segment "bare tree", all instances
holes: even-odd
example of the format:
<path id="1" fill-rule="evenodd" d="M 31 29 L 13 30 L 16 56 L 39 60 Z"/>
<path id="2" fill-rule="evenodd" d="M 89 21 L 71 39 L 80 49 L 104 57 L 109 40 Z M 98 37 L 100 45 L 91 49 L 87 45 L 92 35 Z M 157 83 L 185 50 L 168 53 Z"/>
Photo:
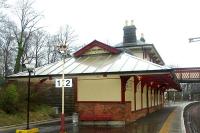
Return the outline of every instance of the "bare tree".
<path id="1" fill-rule="evenodd" d="M 9 6 L 8 5 L 6 2 L 8 1 L 6 0 L 0 0 L 0 23 L 1 27 L 3 23 L 4 24 L 6 20 L 6 14 L 2 11 L 5 11 L 6 8 L 7 10 Z M 1 28 L 0 31 L 1 32 L 2 32 Z"/>
<path id="2" fill-rule="evenodd" d="M 31 58 L 31 59 L 35 61 L 35 67 L 38 67 L 44 64 L 45 64 L 45 58 L 44 58 L 46 53 L 45 52 L 47 40 L 47 35 L 45 31 L 38 31 L 36 32 L 35 32 L 32 36 L 30 40 L 30 43 L 28 43 L 29 50 L 28 51 L 27 56 Z"/>
<path id="3" fill-rule="evenodd" d="M 8 5 L 7 2 L 6 4 L 7 0 L 0 0 L 0 8 L 7 8 L 8 6 Z"/>
<path id="4" fill-rule="evenodd" d="M 19 22 L 15 21 L 15 26 L 13 26 L 13 30 L 18 47 L 17 55 L 15 63 L 14 73 L 16 73 L 20 71 L 21 64 L 22 64 L 24 60 L 23 57 L 24 53 L 27 53 L 27 48 L 28 50 L 27 44 L 32 34 L 41 28 L 42 27 L 38 27 L 38 24 L 42 17 L 42 15 L 34 10 L 33 7 L 33 2 L 28 0 L 19 0 L 15 9 L 15 13 Z"/>
<path id="5" fill-rule="evenodd" d="M 50 34 L 48 37 L 47 45 L 46 43 L 47 49 L 47 64 L 48 64 L 52 63 L 50 61 L 51 59 L 52 47 L 50 39 Z"/>
<path id="6" fill-rule="evenodd" d="M 6 11 L 8 8 L 9 10 L 9 7 L 7 3 L 7 0 L 0 0 L 0 63 L 1 75 L 4 77 L 11 73 L 11 69 L 13 66 L 13 57 L 12 59 L 14 52 L 15 47 L 14 46 L 12 32 L 10 28 L 11 23 L 8 18 L 6 14 L 3 12 Z"/>
<path id="7" fill-rule="evenodd" d="M 10 28 L 10 22 L 8 21 L 4 23 L 5 24 L 1 26 L 1 30 L 2 32 L 0 34 L 0 49 L 1 55 L 0 53 L 1 64 L 2 62 L 1 67 L 3 74 L 4 77 L 9 75 L 10 73 L 11 75 L 11 68 L 13 68 L 14 60 L 14 58 L 13 58 L 16 51 L 15 52 L 16 47 L 14 43 L 14 38 L 12 34 L 12 30 Z"/>
<path id="8" fill-rule="evenodd" d="M 53 63 L 54 62 L 58 60 L 59 58 L 58 52 L 56 48 L 57 41 L 56 40 L 56 35 L 48 35 L 48 40 L 46 44 L 46 49 L 47 47 L 46 51 L 47 55 L 47 64 Z"/>
<path id="9" fill-rule="evenodd" d="M 76 37 L 78 37 L 74 34 L 74 30 L 68 25 L 63 26 L 65 27 L 60 27 L 60 29 L 56 36 L 56 38 L 55 38 L 57 43 L 64 44 L 67 46 L 69 46 L 74 40 L 75 42 Z"/>

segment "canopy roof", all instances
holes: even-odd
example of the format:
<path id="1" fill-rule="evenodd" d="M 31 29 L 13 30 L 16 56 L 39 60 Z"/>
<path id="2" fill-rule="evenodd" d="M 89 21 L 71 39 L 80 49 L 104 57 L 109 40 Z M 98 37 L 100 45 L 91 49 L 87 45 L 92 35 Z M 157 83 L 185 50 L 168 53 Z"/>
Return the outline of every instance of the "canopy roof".
<path id="1" fill-rule="evenodd" d="M 58 76 L 62 74 L 64 69 L 64 74 L 68 76 L 72 76 L 95 75 L 107 75 L 116 74 L 122 76 L 141 75 L 142 79 L 152 84 L 152 81 L 158 85 L 164 85 L 168 84 L 169 87 L 177 88 L 177 84 L 176 77 L 173 73 L 173 69 L 168 67 L 159 65 L 143 59 L 137 57 L 121 51 L 115 48 L 102 43 L 95 40 L 86 46 L 75 53 L 73 57 L 65 59 L 65 64 L 62 60 L 48 65 L 36 68 L 34 72 L 34 77 Z M 24 77 L 28 76 L 28 72 L 26 71 L 15 74 L 11 75 L 7 78 L 15 78 Z"/>
<path id="2" fill-rule="evenodd" d="M 71 76 L 76 75 L 82 75 L 109 74 L 134 74 L 155 73 L 170 72 L 171 70 L 170 68 L 153 63 L 139 58 L 128 54 L 124 52 L 123 53 L 117 54 L 104 54 L 89 56 L 81 56 L 77 58 L 73 57 L 65 59 L 64 69 L 64 73 L 67 75 Z M 34 75 L 37 76 L 54 75 L 58 75 L 62 74 L 63 68 L 63 61 L 59 61 L 45 66 L 36 68 L 35 71 Z M 26 70 L 25 72 L 21 72 L 16 74 L 11 75 L 8 77 L 14 77 L 27 76 L 28 72 Z"/>

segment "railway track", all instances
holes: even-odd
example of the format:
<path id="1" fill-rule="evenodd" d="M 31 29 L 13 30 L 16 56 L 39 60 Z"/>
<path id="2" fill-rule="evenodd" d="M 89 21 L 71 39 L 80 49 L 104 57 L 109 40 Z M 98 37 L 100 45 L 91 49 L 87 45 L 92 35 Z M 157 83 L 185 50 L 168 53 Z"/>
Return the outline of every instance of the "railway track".
<path id="1" fill-rule="evenodd" d="M 197 102 L 193 103 L 187 106 L 186 107 L 184 111 L 184 120 L 186 131 L 186 133 L 200 133 L 200 102 Z"/>

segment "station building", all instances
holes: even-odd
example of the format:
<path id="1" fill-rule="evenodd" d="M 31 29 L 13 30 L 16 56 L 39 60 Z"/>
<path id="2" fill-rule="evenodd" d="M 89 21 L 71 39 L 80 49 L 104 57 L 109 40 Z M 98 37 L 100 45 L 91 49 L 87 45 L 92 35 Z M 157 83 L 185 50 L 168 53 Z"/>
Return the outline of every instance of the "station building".
<path id="1" fill-rule="evenodd" d="M 165 66 L 164 62 L 155 48 L 153 44 L 146 44 L 143 35 L 138 41 L 136 35 L 136 27 L 133 24 L 129 25 L 125 25 L 123 42 L 114 46 L 110 46 L 102 42 L 95 40 L 74 53 L 73 57 L 67 58 L 63 67 L 63 61 L 56 62 L 42 67 L 36 68 L 32 81 L 37 82 L 41 81 L 41 79 L 48 78 L 48 84 L 54 84 L 56 78 L 61 77 L 64 68 L 65 77 L 73 79 L 73 83 L 75 111 L 79 113 L 79 119 L 84 124 L 118 124 L 123 125 L 132 122 L 153 112 L 162 108 L 164 103 L 164 92 L 168 89 L 174 88 L 172 89 L 180 90 L 180 86 L 177 80 L 176 76 L 171 68 Z M 26 79 L 28 74 L 27 72 L 23 72 L 9 76 L 9 79 Z"/>

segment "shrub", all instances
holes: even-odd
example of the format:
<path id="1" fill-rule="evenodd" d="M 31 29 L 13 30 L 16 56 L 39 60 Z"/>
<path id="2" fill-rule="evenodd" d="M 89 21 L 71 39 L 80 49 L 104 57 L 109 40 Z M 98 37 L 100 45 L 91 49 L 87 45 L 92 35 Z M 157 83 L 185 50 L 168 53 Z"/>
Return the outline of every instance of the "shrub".
<path id="1" fill-rule="evenodd" d="M 5 83 L 5 79 L 1 76 L 0 77 L 0 87 Z"/>
<path id="2" fill-rule="evenodd" d="M 38 105 L 41 104 L 45 104 L 43 103 L 46 97 L 46 95 L 48 92 L 47 93 L 48 90 L 44 88 L 43 88 L 38 85 L 39 86 L 34 86 L 31 91 L 31 103 L 34 104 Z"/>
<path id="3" fill-rule="evenodd" d="M 1 89 L 0 92 L 0 105 L 1 109 L 7 113 L 15 113 L 17 109 L 17 106 L 16 105 L 18 101 L 19 95 L 18 95 L 16 86 L 13 84 L 11 84 L 6 87 Z"/>

